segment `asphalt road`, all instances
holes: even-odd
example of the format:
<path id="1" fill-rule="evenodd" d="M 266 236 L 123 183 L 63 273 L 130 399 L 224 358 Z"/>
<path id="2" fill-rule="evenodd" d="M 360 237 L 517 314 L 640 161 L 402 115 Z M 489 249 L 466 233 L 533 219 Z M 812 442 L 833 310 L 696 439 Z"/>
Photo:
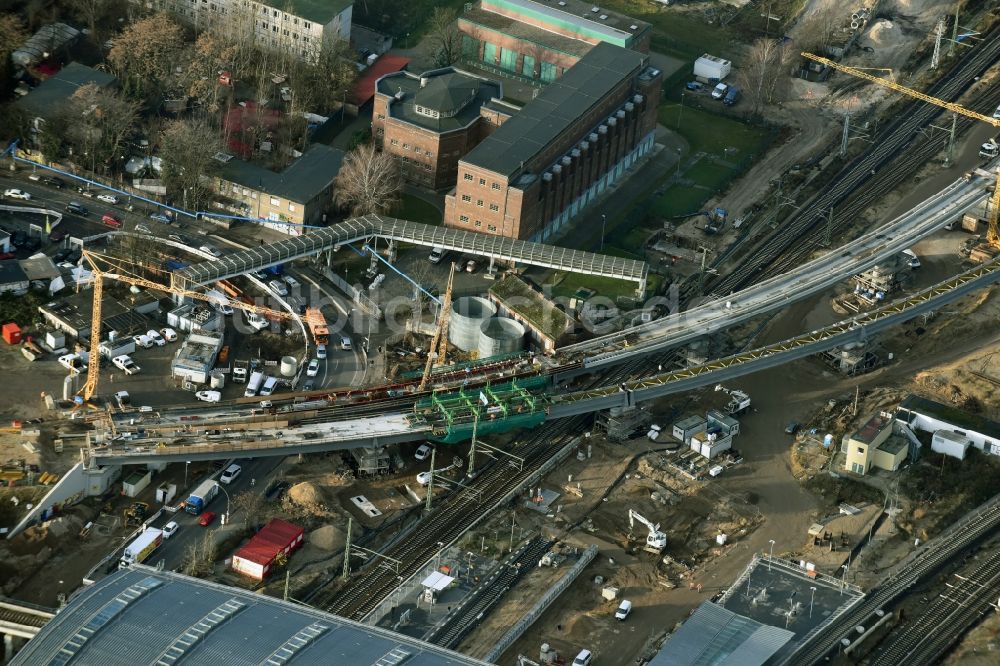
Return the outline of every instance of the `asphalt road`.
<path id="1" fill-rule="evenodd" d="M 229 485 L 220 485 L 220 491 L 208 505 L 207 510 L 218 514 L 212 524 L 205 528 L 198 524 L 200 517 L 182 511 L 172 514 L 166 513 L 151 526 L 161 528 L 168 522 L 173 521 L 178 522 L 179 528 L 172 538 L 167 539 L 147 564 L 155 565 L 162 561 L 165 569 L 174 570 L 183 567 L 185 554 L 190 546 L 198 542 L 208 530 L 217 530 L 222 528 L 222 517 L 227 509 L 227 493 L 230 500 L 242 491 L 253 491 L 263 495 L 268 484 L 269 476 L 281 462 L 282 457 L 270 457 L 253 459 L 239 459 L 234 461 L 242 467 L 241 475 Z M 175 501 L 179 503 L 206 478 L 189 478 L 189 487 L 180 491 Z M 230 514 L 230 524 L 240 525 L 244 517 L 237 511 Z M 218 479 L 221 469 L 214 473 L 212 478 Z M 251 480 L 256 481 L 251 487 Z"/>

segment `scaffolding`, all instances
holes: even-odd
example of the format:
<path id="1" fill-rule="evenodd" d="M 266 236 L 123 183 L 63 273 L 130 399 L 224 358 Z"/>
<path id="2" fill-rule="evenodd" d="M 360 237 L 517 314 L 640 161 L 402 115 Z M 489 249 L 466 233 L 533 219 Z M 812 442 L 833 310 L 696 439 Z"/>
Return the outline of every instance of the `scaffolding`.
<path id="1" fill-rule="evenodd" d="M 418 402 L 414 410 L 432 425 L 433 440 L 445 443 L 455 443 L 469 439 L 475 435 L 481 436 L 536 426 L 545 420 L 548 401 L 544 396 L 544 391 L 548 386 L 548 377 L 537 377 L 484 387 L 470 391 L 461 390 L 442 394 L 437 393 Z"/>

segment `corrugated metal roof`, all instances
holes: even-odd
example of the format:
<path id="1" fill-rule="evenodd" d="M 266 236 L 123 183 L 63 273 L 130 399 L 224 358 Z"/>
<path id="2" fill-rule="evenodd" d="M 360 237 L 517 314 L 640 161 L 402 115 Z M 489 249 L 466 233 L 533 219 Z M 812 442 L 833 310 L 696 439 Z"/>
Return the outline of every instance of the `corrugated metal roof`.
<path id="1" fill-rule="evenodd" d="M 696 611 L 664 645 L 649 666 L 760 666 L 794 637 L 794 632 L 762 624 L 754 620 L 737 614 L 711 602 L 705 602 Z"/>
<path id="2" fill-rule="evenodd" d="M 130 666 L 153 663 L 197 624 L 200 639 L 182 652 L 175 664 L 260 665 L 311 626 L 322 625 L 324 630 L 298 649 L 288 661 L 292 664 L 349 664 L 353 666 L 373 665 L 390 652 L 399 650 L 411 654 L 406 666 L 483 665 L 481 661 L 387 630 L 365 626 L 343 618 L 251 592 L 138 565 L 115 573 L 76 595 L 14 658 L 11 665 L 50 664 L 84 626 L 132 588 L 153 579 L 162 583 L 134 599 L 87 637 L 67 662 L 71 664 L 100 664 L 104 666 Z M 218 623 L 198 624 L 205 617 L 217 617 L 221 608 L 235 607 L 235 603 L 241 610 L 221 618 Z"/>
<path id="3" fill-rule="evenodd" d="M 278 554 L 291 546 L 304 535 L 303 528 L 279 519 L 274 519 L 251 538 L 248 543 L 235 552 L 233 556 L 261 565 L 265 565 L 272 561 Z"/>

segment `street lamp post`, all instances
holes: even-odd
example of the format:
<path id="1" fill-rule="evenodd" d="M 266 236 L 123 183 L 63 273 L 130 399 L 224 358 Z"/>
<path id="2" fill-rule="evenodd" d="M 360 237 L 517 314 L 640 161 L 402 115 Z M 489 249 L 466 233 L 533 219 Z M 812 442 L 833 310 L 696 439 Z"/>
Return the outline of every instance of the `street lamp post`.
<path id="1" fill-rule="evenodd" d="M 602 222 L 602 230 L 601 235 L 600 250 L 603 251 L 605 237 L 606 221 L 606 214 L 601 214 Z"/>
<path id="2" fill-rule="evenodd" d="M 220 483 L 216 482 L 216 486 L 226 497 L 227 502 L 226 509 L 222 523 L 223 525 L 228 524 L 229 520 L 230 508 L 230 497 L 225 489 Z"/>
<path id="3" fill-rule="evenodd" d="M 769 564 L 768 569 L 770 572 L 773 558 L 773 549 L 775 542 L 775 540 L 771 539 L 772 540 L 769 540 L 770 545 Z"/>
<path id="4" fill-rule="evenodd" d="M 190 461 L 185 461 L 185 468 L 184 487 L 186 490 L 188 483 L 188 468 L 190 464 Z"/>
<path id="5" fill-rule="evenodd" d="M 812 616 L 813 608 L 813 604 L 816 588 L 817 590 L 817 588 L 813 586 L 809 588 L 811 589 L 810 609 L 809 611 L 809 615 L 810 619 Z"/>
<path id="6" fill-rule="evenodd" d="M 680 129 L 684 106 L 684 98 L 685 92 L 682 90 L 680 100 L 680 106 L 677 127 L 678 131 Z"/>
<path id="7" fill-rule="evenodd" d="M 678 155 L 677 170 L 676 168 L 675 179 L 679 179 L 682 162 L 682 152 L 683 152 L 682 148 L 677 148 Z"/>

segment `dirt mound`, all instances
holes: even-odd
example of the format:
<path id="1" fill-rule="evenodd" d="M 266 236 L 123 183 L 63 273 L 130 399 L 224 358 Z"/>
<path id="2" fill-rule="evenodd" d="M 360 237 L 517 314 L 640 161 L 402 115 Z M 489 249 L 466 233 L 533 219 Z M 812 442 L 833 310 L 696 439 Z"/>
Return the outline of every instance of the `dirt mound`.
<path id="1" fill-rule="evenodd" d="M 862 45 L 870 46 L 874 48 L 892 48 L 897 46 L 904 42 L 905 38 L 901 29 L 898 24 L 888 20 L 881 19 L 874 22 L 865 35 L 862 40 Z"/>
<path id="2" fill-rule="evenodd" d="M 344 546 L 345 542 L 345 535 L 343 530 L 333 525 L 327 524 L 309 533 L 308 538 L 309 544 L 322 550 L 329 551 L 333 551 Z"/>
<path id="3" fill-rule="evenodd" d="M 302 506 L 322 506 L 325 502 L 324 497 L 321 490 L 313 484 L 309 482 L 301 482 L 292 486 L 288 491 L 288 496 L 293 503 Z"/>

